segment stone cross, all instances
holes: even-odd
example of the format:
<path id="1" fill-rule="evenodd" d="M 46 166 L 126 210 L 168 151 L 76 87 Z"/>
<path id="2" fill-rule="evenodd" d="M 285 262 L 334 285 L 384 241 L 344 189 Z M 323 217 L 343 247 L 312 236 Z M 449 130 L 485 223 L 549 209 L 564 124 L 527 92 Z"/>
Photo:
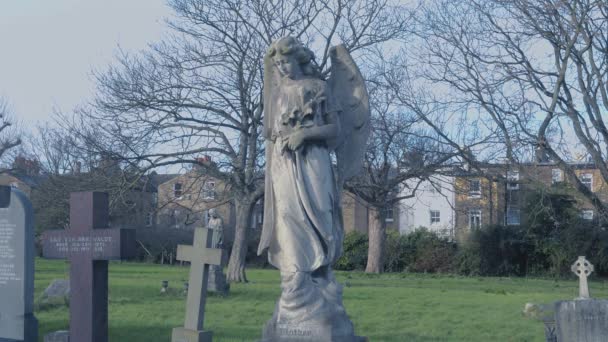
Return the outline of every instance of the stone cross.
<path id="1" fill-rule="evenodd" d="M 71 265 L 70 270 L 70 341 L 79 342 L 108 342 L 108 260 L 128 259 L 135 256 L 135 229 L 107 229 L 109 218 L 109 202 L 107 193 L 97 192 L 77 192 L 70 195 L 70 229 L 62 230 L 46 231 L 43 235 L 43 257 L 50 259 L 68 259 Z"/>
<path id="2" fill-rule="evenodd" d="M 191 265 L 189 279 L 189 287 L 187 296 L 185 326 L 174 329 L 172 335 L 172 342 L 212 342 L 212 332 L 203 330 L 205 304 L 206 302 L 208 278 L 210 265 L 222 265 L 225 258 L 225 250 L 210 247 L 213 239 L 213 231 L 206 228 L 196 228 L 194 235 L 194 241 L 193 246 L 179 245 L 177 252 L 177 259 L 181 261 L 189 261 Z"/>
<path id="3" fill-rule="evenodd" d="M 17 189 L 12 189 L 8 186 L 0 186 L 0 342 L 37 342 L 38 328 L 37 321 L 33 314 L 34 270 L 34 241 L 33 210 L 30 202 L 24 193 Z"/>
<path id="4" fill-rule="evenodd" d="M 571 267 L 572 272 L 578 275 L 579 279 L 579 299 L 588 299 L 590 298 L 588 286 L 587 277 L 594 271 L 594 267 L 590 262 L 586 260 L 584 256 L 579 256 L 578 259 Z"/>

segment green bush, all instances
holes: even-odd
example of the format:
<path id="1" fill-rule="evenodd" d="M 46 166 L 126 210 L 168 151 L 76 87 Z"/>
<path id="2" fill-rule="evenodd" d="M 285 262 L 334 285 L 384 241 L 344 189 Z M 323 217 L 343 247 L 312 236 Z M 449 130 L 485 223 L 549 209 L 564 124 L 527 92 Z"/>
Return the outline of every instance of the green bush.
<path id="1" fill-rule="evenodd" d="M 434 232 L 430 231 L 425 228 L 420 228 L 415 231 L 400 238 L 402 240 L 401 244 L 404 254 L 403 259 L 406 271 L 419 272 L 442 273 L 451 272 L 453 267 L 453 260 L 456 253 L 456 245 L 445 238 L 441 237 Z"/>
<path id="2" fill-rule="evenodd" d="M 339 258 L 334 266 L 335 269 L 347 271 L 360 270 L 364 270 L 367 262 L 368 243 L 368 239 L 367 235 L 357 231 L 353 231 L 346 234 L 343 245 L 343 255 Z"/>

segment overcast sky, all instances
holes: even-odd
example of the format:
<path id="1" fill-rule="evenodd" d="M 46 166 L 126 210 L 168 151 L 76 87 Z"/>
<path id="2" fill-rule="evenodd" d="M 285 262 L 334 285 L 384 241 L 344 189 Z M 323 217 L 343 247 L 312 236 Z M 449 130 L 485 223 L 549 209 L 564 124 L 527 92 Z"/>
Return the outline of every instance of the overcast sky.
<path id="1" fill-rule="evenodd" d="M 119 46 L 127 51 L 137 51 L 145 48 L 147 43 L 159 40 L 166 29 L 163 19 L 172 13 L 163 0 L 0 0 L 0 96 L 5 97 L 13 112 L 24 125 L 28 126 L 40 121 L 49 120 L 53 107 L 66 112 L 91 97 L 94 86 L 91 75 L 91 69 L 102 69 L 111 62 Z"/>

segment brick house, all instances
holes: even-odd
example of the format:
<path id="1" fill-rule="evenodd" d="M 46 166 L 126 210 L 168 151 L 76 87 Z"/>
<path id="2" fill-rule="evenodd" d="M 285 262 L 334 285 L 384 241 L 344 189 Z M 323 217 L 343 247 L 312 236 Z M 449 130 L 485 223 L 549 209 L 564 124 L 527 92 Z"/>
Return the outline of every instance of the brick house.
<path id="1" fill-rule="evenodd" d="M 200 168 L 195 167 L 183 175 L 163 175 L 165 179 L 158 185 L 158 196 L 157 201 L 156 224 L 159 228 L 182 229 L 192 230 L 197 227 L 205 226 L 209 218 L 209 209 L 215 208 L 223 219 L 227 241 L 232 240 L 236 218 L 234 206 L 230 198 L 229 190 L 225 182 L 216 178 L 204 174 Z"/>
<path id="2" fill-rule="evenodd" d="M 471 230 L 479 228 L 486 225 L 499 224 L 514 226 L 525 224 L 525 201 L 527 194 L 563 183 L 569 183 L 565 176 L 565 172 L 556 163 L 548 162 L 526 163 L 512 166 L 508 164 L 486 164 L 481 167 L 481 172 L 459 170 L 455 176 L 455 228 L 457 241 L 465 242 Z M 608 201 L 608 187 L 601 176 L 599 171 L 593 164 L 585 163 L 572 163 L 575 173 L 584 184 L 599 197 L 601 201 Z M 575 199 L 580 210 L 582 219 L 595 219 L 595 213 L 590 201 L 574 190 L 572 194 Z"/>
<path id="3" fill-rule="evenodd" d="M 374 212 L 361 198 L 347 191 L 343 191 L 342 196 L 342 204 L 344 231 L 347 233 L 354 231 L 367 234 L 369 225 L 371 220 L 371 216 Z M 386 217 L 386 228 L 399 231 L 400 214 L 399 216 L 400 208 L 398 203 L 391 208 L 387 210 Z"/>

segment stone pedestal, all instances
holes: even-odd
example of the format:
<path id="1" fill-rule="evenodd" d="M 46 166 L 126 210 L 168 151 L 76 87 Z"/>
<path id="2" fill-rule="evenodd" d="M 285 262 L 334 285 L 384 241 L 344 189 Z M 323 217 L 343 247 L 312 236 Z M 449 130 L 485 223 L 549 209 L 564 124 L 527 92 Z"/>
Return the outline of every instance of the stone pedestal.
<path id="1" fill-rule="evenodd" d="M 214 265 L 210 267 L 208 285 L 208 292 L 215 292 L 219 293 L 223 295 L 227 295 L 229 291 L 230 286 L 227 280 L 226 276 L 223 272 L 222 268 Z"/>
<path id="2" fill-rule="evenodd" d="M 320 341 L 337 342 L 365 342 L 369 340 L 365 337 L 361 337 L 353 335 L 353 326 L 348 317 L 337 317 L 334 321 L 328 322 L 308 322 L 300 324 L 288 324 L 278 323 L 273 319 L 266 324 L 261 342 L 316 342 Z"/>
<path id="3" fill-rule="evenodd" d="M 354 327 L 342 304 L 342 286 L 336 280 L 331 269 L 327 268 L 318 273 L 297 272 L 282 275 L 282 293 L 276 305 L 273 316 L 267 323 L 264 328 L 261 342 L 316 342 L 320 341 L 335 342 L 365 342 L 368 338 L 355 336 Z"/>
<path id="4" fill-rule="evenodd" d="M 172 334 L 172 342 L 212 342 L 212 331 L 195 331 L 180 327 L 181 328 L 174 328 Z"/>
<path id="5" fill-rule="evenodd" d="M 603 342 L 608 341 L 608 300 L 603 300 L 588 299 L 584 300 L 562 301 L 556 303 L 556 310 L 555 314 L 556 320 L 557 336 L 559 342 Z"/>

